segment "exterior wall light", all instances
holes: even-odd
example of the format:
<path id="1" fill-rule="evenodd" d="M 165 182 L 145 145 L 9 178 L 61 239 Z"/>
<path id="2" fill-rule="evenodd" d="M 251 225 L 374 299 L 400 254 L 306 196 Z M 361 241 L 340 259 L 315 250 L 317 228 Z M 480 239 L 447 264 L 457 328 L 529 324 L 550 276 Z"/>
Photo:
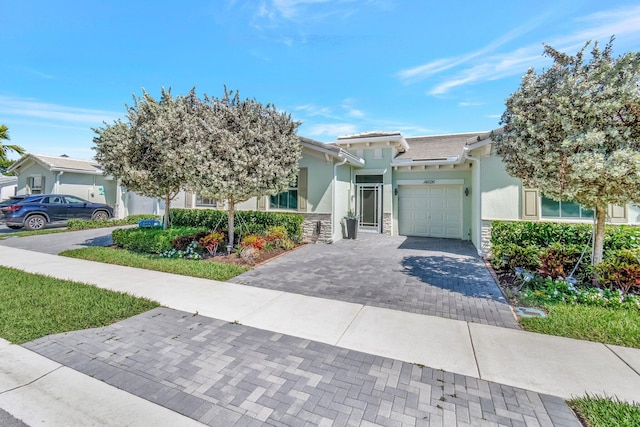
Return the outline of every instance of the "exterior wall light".
<path id="1" fill-rule="evenodd" d="M 467 186 L 464 190 L 464 192 L 465 196 L 469 196 L 470 192 L 469 188 Z"/>

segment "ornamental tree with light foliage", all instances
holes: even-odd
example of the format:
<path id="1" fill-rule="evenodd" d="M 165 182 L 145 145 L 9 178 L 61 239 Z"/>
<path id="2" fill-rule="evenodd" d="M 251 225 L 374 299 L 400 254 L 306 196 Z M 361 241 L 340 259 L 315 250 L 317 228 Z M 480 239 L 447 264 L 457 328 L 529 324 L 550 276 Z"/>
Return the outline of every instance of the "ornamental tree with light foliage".
<path id="1" fill-rule="evenodd" d="M 184 187 L 192 180 L 195 143 L 199 128 L 196 110 L 201 101 L 196 97 L 194 89 L 187 95 L 174 98 L 171 93 L 163 88 L 160 99 L 156 100 L 143 89 L 143 95 L 139 97 L 134 96 L 134 106 L 127 106 L 126 121 L 118 120 L 101 128 L 93 129 L 98 135 L 93 139 L 96 153 L 95 159 L 101 164 L 105 172 L 120 180 L 123 186 L 144 196 L 163 199 L 165 203 L 164 228 L 168 227 L 170 203 Z"/>
<path id="2" fill-rule="evenodd" d="M 300 122 L 292 120 L 290 114 L 279 111 L 271 104 L 264 105 L 254 99 L 241 99 L 238 92 L 228 91 L 226 86 L 224 96 L 220 99 L 206 96 L 200 113 L 203 130 L 197 144 L 200 158 L 196 163 L 197 175 L 194 186 L 200 195 L 218 200 L 226 200 L 228 209 L 228 231 L 229 245 L 234 243 L 234 214 L 236 205 L 253 197 L 259 197 L 276 194 L 287 190 L 296 179 L 298 170 L 298 163 L 301 157 L 301 147 L 296 133 Z"/>
<path id="3" fill-rule="evenodd" d="M 505 163 L 508 173 L 522 180 L 525 186 L 539 189 L 546 196 L 557 200 L 574 201 L 595 211 L 596 229 L 593 245 L 592 264 L 596 265 L 603 260 L 604 229 L 608 204 L 623 205 L 631 202 L 640 203 L 640 52 L 629 52 L 617 58 L 612 57 L 613 37 L 602 50 L 597 43 L 587 42 L 582 49 L 573 56 L 562 53 L 549 46 L 544 45 L 544 53 L 553 59 L 553 66 L 539 74 L 530 68 L 522 80 L 521 87 L 506 100 L 506 110 L 500 119 L 505 131 L 496 137 L 496 150 Z M 590 56 L 584 54 L 591 44 Z"/>

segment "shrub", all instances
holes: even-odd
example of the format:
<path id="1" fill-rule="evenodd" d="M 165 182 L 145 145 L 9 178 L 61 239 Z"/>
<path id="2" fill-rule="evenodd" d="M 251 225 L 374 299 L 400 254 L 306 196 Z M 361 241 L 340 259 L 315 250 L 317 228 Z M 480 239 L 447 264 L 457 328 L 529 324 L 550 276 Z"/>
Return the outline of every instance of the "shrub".
<path id="1" fill-rule="evenodd" d="M 624 296 L 634 289 L 640 290 L 640 262 L 638 250 L 632 250 L 624 249 L 616 251 L 612 254 L 609 254 L 606 260 L 596 266 L 596 273 L 600 284 L 606 288 L 619 290 Z"/>
<path id="2" fill-rule="evenodd" d="M 495 268 L 501 268 L 505 266 L 505 261 L 507 266 L 511 271 L 516 267 L 521 267 L 527 270 L 531 270 L 535 271 L 539 268 L 540 264 L 539 254 L 540 250 L 537 246 L 523 246 L 512 243 L 508 243 L 506 244 L 496 245 L 493 249 L 493 255 L 492 262 Z"/>
<path id="3" fill-rule="evenodd" d="M 222 232 L 216 231 L 208 234 L 200 238 L 198 242 L 200 246 L 208 251 L 211 255 L 215 254 L 220 244 L 225 241 L 225 236 Z"/>
<path id="4" fill-rule="evenodd" d="M 67 228 L 70 230 L 80 230 L 100 228 L 116 226 L 137 224 L 140 219 L 158 219 L 158 216 L 150 214 L 140 214 L 138 215 L 131 215 L 122 219 L 100 220 L 69 219 L 67 222 Z"/>
<path id="5" fill-rule="evenodd" d="M 158 228 L 137 228 L 117 229 L 112 232 L 112 238 L 115 245 L 132 251 L 158 254 L 169 251 L 173 249 L 172 242 L 176 237 L 193 234 L 202 230 L 192 227 L 175 227 L 165 230 Z"/>
<path id="6" fill-rule="evenodd" d="M 509 244 L 514 244 L 522 246 L 536 246 L 543 248 L 553 243 L 583 246 L 589 244 L 593 231 L 593 226 L 589 224 L 574 224 L 550 222 L 527 222 L 493 221 L 491 231 L 491 246 Z M 605 250 L 614 250 L 640 248 L 640 227 L 624 225 L 606 225 L 605 230 L 605 237 L 604 244 Z"/>
<path id="7" fill-rule="evenodd" d="M 268 242 L 281 241 L 288 238 L 288 232 L 284 226 L 272 226 L 267 229 L 265 234 L 265 238 Z"/>
<path id="8" fill-rule="evenodd" d="M 173 248 L 179 251 L 185 251 L 194 241 L 197 242 L 202 238 L 208 234 L 206 231 L 200 231 L 196 233 L 183 236 L 179 236 L 173 239 L 171 243 L 172 243 Z"/>
<path id="9" fill-rule="evenodd" d="M 576 245 L 565 245 L 554 242 L 548 247 L 544 249 L 540 255 L 540 265 L 538 272 L 553 279 L 568 277 L 574 270 L 581 278 L 588 267 L 590 257 L 581 257 L 584 251 L 589 249 L 586 246 L 582 248 Z M 576 264 L 580 261 L 580 265 Z"/>
<path id="10" fill-rule="evenodd" d="M 244 237 L 240 243 L 241 248 L 253 248 L 259 250 L 263 250 L 266 242 L 264 238 L 255 234 L 251 234 Z"/>
<path id="11" fill-rule="evenodd" d="M 302 225 L 304 218 L 303 214 L 276 212 L 256 211 L 235 211 L 235 222 L 236 232 L 243 235 L 252 234 L 264 235 L 271 227 L 282 226 L 286 231 L 288 236 L 295 240 L 301 239 L 302 233 Z M 212 230 L 219 230 L 223 232 L 227 232 L 227 212 L 222 210 L 208 209 L 170 209 L 170 215 L 171 221 L 173 226 L 187 227 L 200 227 Z"/>

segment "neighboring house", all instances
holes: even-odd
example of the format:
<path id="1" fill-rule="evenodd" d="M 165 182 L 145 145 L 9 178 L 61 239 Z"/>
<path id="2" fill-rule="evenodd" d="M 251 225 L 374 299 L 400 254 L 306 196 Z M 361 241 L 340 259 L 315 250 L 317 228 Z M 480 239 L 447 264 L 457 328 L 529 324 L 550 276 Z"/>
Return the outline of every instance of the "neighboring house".
<path id="1" fill-rule="evenodd" d="M 17 183 L 18 179 L 14 176 L 6 176 L 0 173 L 0 200 L 4 200 L 10 197 L 15 195 L 17 190 Z"/>
<path id="2" fill-rule="evenodd" d="M 496 220 L 513 220 L 593 222 L 593 213 L 574 203 L 552 201 L 534 189 L 524 188 L 519 180 L 508 175 L 502 162 L 493 149 L 493 131 L 418 137 L 405 137 L 399 132 L 371 132 L 339 137 L 334 143 L 324 143 L 301 137 L 302 157 L 297 181 L 285 192 L 272 196 L 255 197 L 237 205 L 237 210 L 257 210 L 300 213 L 304 215 L 304 239 L 310 241 L 333 242 L 343 238 L 345 234 L 343 218 L 352 210 L 359 216 L 359 231 L 395 235 L 447 238 L 472 241 L 480 254 L 487 248 L 491 221 Z M 103 175 L 99 165 L 94 162 L 29 154 L 10 167 L 18 176 L 18 194 L 41 192 L 68 193 L 92 200 L 106 202 L 115 207 L 118 217 L 136 213 L 163 214 L 163 202 L 125 191 L 112 179 Z M 174 208 L 226 208 L 224 201 L 201 198 L 196 194 L 183 192 L 171 203 Z M 622 207 L 609 206 L 609 221 L 615 223 L 640 224 L 640 209 L 635 204 Z"/>
<path id="3" fill-rule="evenodd" d="M 109 176 L 105 176 L 100 165 L 94 161 L 74 159 L 64 156 L 52 156 L 36 154 L 26 154 L 8 169 L 17 175 L 17 194 L 36 194 L 53 193 L 74 195 L 92 202 L 107 203 L 114 207 L 115 216 L 119 218 L 132 214 L 143 213 L 158 213 L 161 209 L 158 200 L 145 197 L 132 192 L 128 192 L 120 187 L 118 182 Z"/>

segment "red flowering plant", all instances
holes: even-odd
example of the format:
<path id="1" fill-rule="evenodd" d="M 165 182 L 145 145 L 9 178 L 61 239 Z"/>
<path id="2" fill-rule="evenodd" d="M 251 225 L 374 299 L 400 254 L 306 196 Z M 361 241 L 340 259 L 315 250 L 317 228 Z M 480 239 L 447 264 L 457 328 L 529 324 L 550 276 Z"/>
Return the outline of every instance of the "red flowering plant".
<path id="1" fill-rule="evenodd" d="M 224 242 L 225 236 L 222 232 L 214 231 L 201 238 L 198 242 L 200 246 L 204 248 L 208 251 L 210 255 L 214 256 L 220 244 Z"/>

